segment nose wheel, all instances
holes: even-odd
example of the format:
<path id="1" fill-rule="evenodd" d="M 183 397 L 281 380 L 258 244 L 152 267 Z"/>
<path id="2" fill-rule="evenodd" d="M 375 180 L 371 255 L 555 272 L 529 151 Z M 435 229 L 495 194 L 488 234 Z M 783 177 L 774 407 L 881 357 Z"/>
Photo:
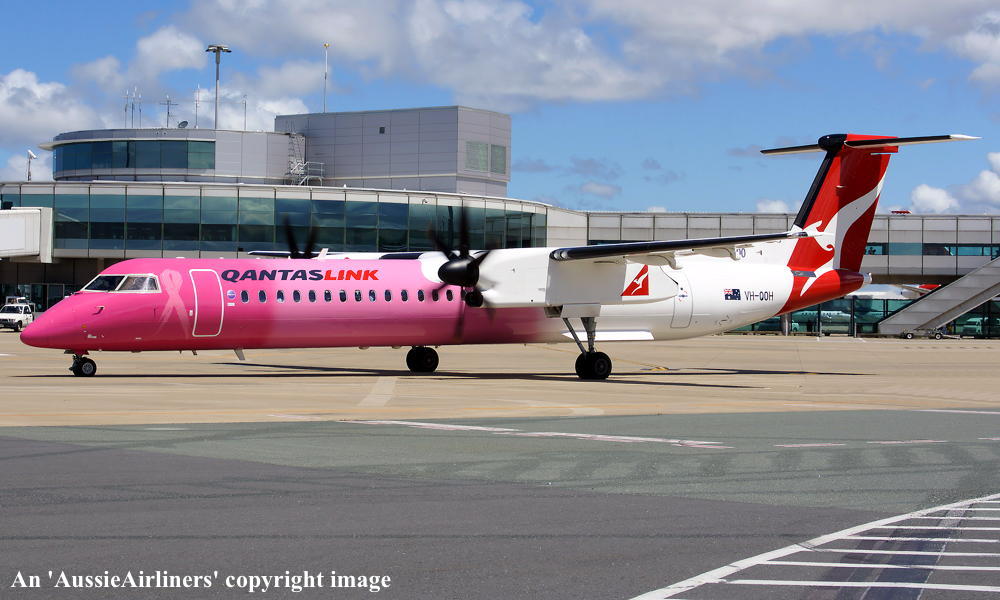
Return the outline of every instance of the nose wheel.
<path id="1" fill-rule="evenodd" d="M 421 346 L 414 346 L 408 352 L 406 356 L 406 363 L 411 372 L 418 373 L 430 373 L 435 371 L 439 363 L 439 358 L 437 352 L 432 348 Z"/>
<path id="2" fill-rule="evenodd" d="M 97 369 L 96 362 L 84 356 L 75 355 L 70 370 L 75 376 L 89 377 L 96 374 Z"/>

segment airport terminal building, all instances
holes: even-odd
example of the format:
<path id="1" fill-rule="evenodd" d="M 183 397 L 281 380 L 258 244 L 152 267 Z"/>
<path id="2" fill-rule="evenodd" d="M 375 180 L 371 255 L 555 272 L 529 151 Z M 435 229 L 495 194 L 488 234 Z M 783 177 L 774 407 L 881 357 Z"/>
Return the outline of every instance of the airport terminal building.
<path id="1" fill-rule="evenodd" d="M 303 240 L 309 227 L 316 229 L 318 245 L 334 252 L 389 252 L 432 249 L 426 234 L 431 225 L 444 236 L 455 235 L 459 208 L 468 209 L 474 247 L 520 247 L 725 236 L 786 231 L 795 215 L 718 213 L 615 213 L 574 211 L 526 200 L 506 198 L 512 157 L 510 116 L 490 111 L 454 106 L 414 109 L 277 116 L 273 132 L 164 128 L 93 130 L 61 133 L 39 146 L 54 153 L 52 182 L 0 182 L 0 203 L 12 213 L 32 213 L 43 226 L 35 239 L 14 240 L 0 248 L 0 293 L 27 296 L 44 310 L 118 260 L 142 257 L 237 257 L 253 250 L 286 250 L 283 222 L 287 219 Z M 876 283 L 951 283 L 917 303 L 925 314 L 931 297 L 963 296 L 932 310 L 936 317 L 962 308 L 948 320 L 951 332 L 1000 337 L 1000 305 L 993 299 L 1000 287 L 1000 216 L 878 215 L 875 221 L 862 269 L 871 272 Z M 836 301 L 846 305 L 794 314 L 792 331 L 876 332 L 880 321 L 899 320 L 909 302 L 858 298 Z M 927 315 L 918 313 L 902 326 L 921 329 Z M 830 313 L 850 314 L 848 321 L 823 322 Z M 776 324 L 766 322 L 756 329 L 773 330 Z"/>

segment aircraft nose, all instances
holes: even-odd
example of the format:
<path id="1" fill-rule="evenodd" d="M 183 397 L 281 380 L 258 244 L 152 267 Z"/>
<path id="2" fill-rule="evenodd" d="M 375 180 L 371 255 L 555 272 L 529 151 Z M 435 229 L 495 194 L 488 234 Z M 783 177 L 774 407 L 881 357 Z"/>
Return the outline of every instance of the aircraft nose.
<path id="1" fill-rule="evenodd" d="M 84 339 L 85 333 L 75 324 L 71 318 L 73 311 L 63 311 L 53 308 L 39 316 L 20 333 L 20 340 L 24 343 L 31 346 L 47 348 L 73 349 Z"/>

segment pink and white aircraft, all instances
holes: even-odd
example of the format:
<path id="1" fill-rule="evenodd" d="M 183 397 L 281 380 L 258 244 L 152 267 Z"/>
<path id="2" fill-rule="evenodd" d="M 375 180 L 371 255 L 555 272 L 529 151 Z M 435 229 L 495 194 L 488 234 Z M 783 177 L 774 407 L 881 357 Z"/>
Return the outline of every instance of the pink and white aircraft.
<path id="1" fill-rule="evenodd" d="M 790 231 L 773 234 L 553 248 L 529 248 L 470 251 L 464 216 L 457 251 L 447 247 L 432 233 L 439 251 L 386 254 L 343 254 L 299 252 L 294 244 L 285 258 L 213 259 L 137 259 L 120 262 L 103 271 L 80 291 L 56 304 L 22 332 L 21 341 L 32 346 L 61 349 L 74 356 L 71 371 L 78 376 L 94 376 L 97 365 L 87 356 L 94 351 L 139 351 L 231 349 L 242 359 L 244 349 L 372 346 L 411 347 L 405 361 L 412 372 L 432 372 L 439 366 L 436 345 L 575 342 L 580 350 L 575 370 L 582 379 L 605 379 L 613 371 L 610 357 L 594 348 L 597 342 L 680 339 L 717 333 L 849 294 L 871 280 L 859 270 L 890 155 L 905 145 L 976 138 L 954 135 L 906 138 L 840 134 L 821 137 L 817 144 L 762 151 L 768 155 L 820 151 L 826 155 Z"/>

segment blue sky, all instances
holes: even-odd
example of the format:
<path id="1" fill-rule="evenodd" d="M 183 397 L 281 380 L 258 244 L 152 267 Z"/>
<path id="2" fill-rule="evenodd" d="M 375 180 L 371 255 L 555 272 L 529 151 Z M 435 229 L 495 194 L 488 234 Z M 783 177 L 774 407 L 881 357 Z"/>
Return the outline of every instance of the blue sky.
<path id="1" fill-rule="evenodd" d="M 161 101 L 170 93 L 180 117 L 192 121 L 194 89 L 213 87 L 214 69 L 203 49 L 208 42 L 228 43 L 235 51 L 224 57 L 222 127 L 242 127 L 242 95 L 247 94 L 249 128 L 271 128 L 274 114 L 321 110 L 323 41 L 331 42 L 330 111 L 460 104 L 504 111 L 513 115 L 513 172 L 508 195 L 594 210 L 742 211 L 795 209 L 813 176 L 819 156 L 761 159 L 758 148 L 809 142 L 826 133 L 847 132 L 898 135 L 961 133 L 983 136 L 981 141 L 904 148 L 891 164 L 881 207 L 904 207 L 919 212 L 998 212 L 1000 197 L 1000 8 L 986 1 L 875 3 L 852 0 L 824 3 L 706 0 L 693 5 L 632 0 L 580 0 L 576 2 L 456 1 L 206 0 L 196 3 L 59 2 L 6 4 L 3 10 L 8 27 L 0 40 L 0 179 L 22 179 L 25 150 L 63 130 L 122 125 L 122 90 L 138 86 L 144 97 L 144 122 L 163 123 Z M 204 92 L 199 123 L 210 126 L 211 92 Z M 49 170 L 45 155 L 34 172 Z"/>

